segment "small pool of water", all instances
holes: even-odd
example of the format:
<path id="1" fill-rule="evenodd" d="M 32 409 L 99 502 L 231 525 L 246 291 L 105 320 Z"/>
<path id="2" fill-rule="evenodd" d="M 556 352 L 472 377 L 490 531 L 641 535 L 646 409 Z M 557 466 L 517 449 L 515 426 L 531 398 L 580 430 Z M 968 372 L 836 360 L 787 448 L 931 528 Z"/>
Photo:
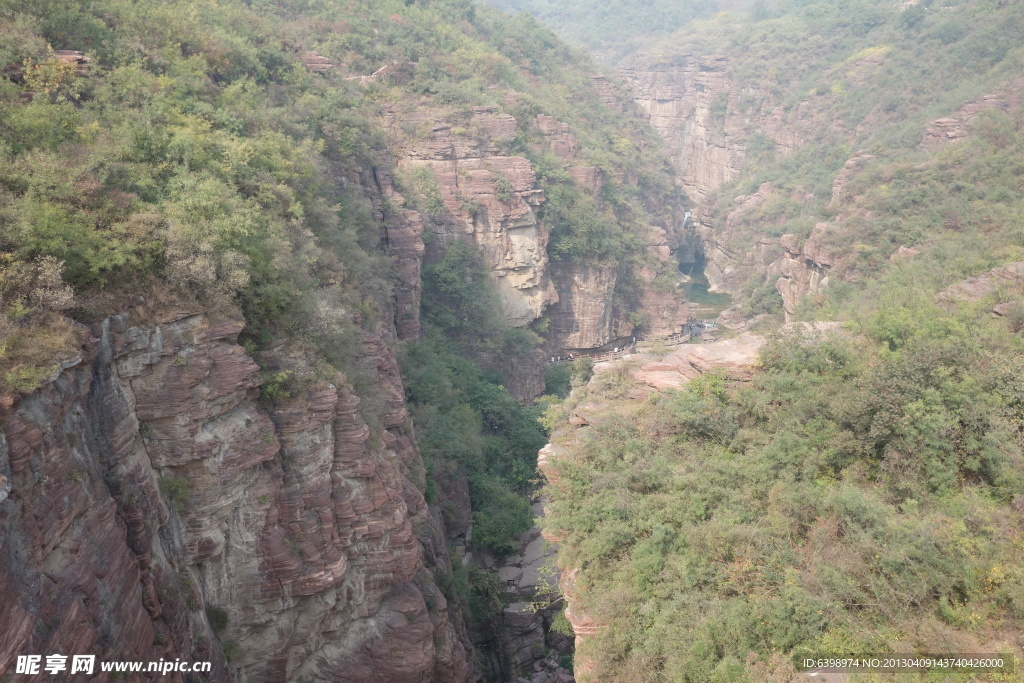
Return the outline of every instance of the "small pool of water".
<path id="1" fill-rule="evenodd" d="M 691 280 L 683 285 L 684 295 L 697 316 L 706 319 L 714 319 L 723 311 L 732 305 L 732 298 L 729 294 L 709 292 L 710 284 L 704 272 L 706 265 L 706 261 L 702 255 L 698 253 L 696 262 L 680 264 L 679 270 Z"/>

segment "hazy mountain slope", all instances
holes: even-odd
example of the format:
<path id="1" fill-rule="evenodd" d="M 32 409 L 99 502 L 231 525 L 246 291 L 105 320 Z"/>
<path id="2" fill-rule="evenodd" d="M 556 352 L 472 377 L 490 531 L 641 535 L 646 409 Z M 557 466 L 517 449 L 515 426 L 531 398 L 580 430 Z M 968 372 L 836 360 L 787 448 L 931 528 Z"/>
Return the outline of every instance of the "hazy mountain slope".
<path id="1" fill-rule="evenodd" d="M 1024 286 L 1024 217 L 1021 4 L 968 2 L 894 7 L 886 3 L 781 3 L 765 21 L 732 14 L 694 22 L 622 69 L 636 99 L 665 138 L 686 192 L 698 205 L 696 220 L 711 283 L 736 295 L 746 316 L 762 315 L 759 328 L 774 338 L 762 351 L 760 372 L 719 371 L 699 357 L 687 369 L 698 378 L 678 390 L 653 391 L 642 375 L 663 372 L 662 364 L 608 369 L 550 417 L 557 424 L 549 461 L 549 534 L 560 540 L 573 617 L 584 635 L 577 662 L 593 680 L 793 680 L 793 655 L 867 652 L 998 651 L 1019 658 L 1020 584 L 1017 532 L 1024 489 L 1020 477 Z M 829 335 L 798 324 L 778 331 L 789 320 L 840 321 Z"/>
<path id="2" fill-rule="evenodd" d="M 727 4 L 716 0 L 659 0 L 640 2 L 633 0 L 488 0 L 488 4 L 508 12 L 526 12 L 570 43 L 584 47 L 603 63 L 614 64 L 627 55 L 680 28 L 695 18 L 709 16 Z"/>
<path id="3" fill-rule="evenodd" d="M 17 601 L 5 603 L 0 671 L 18 654 L 91 648 L 104 659 L 212 659 L 216 680 L 417 680 L 473 680 L 478 674 L 469 638 L 494 647 L 503 619 L 492 573 L 471 573 L 448 559 L 451 541 L 471 535 L 475 552 L 506 552 L 532 522 L 527 501 L 541 429 L 526 403 L 543 391 L 546 349 L 598 347 L 637 329 L 673 325 L 680 313 L 669 250 L 681 241 L 680 197 L 660 143 L 606 82 L 592 80 L 592 64 L 533 22 L 459 0 L 360 2 L 60 2 L 25 0 L 0 6 L 0 513 L 3 523 L 0 582 Z M 486 665 L 502 676 L 503 654 L 497 651 Z M 518 664 L 531 669 L 538 652 Z"/>
<path id="4" fill-rule="evenodd" d="M 974 201 L 996 207 L 1013 198 L 997 194 L 986 197 L 953 191 L 923 202 L 893 188 L 884 222 L 863 215 L 879 208 L 856 200 L 863 186 L 845 187 L 852 175 L 896 164 L 918 165 L 942 153 L 942 142 L 980 132 L 1007 113 L 1010 127 L 1021 99 L 1021 6 L 970 2 L 946 6 L 891 8 L 886 3 L 782 5 L 768 21 L 729 15 L 694 24 L 658 48 L 637 56 L 622 72 L 651 122 L 666 140 L 687 194 L 701 205 L 698 215 L 710 280 L 718 288 L 763 300 L 763 310 L 786 257 L 821 222 L 815 243 L 842 261 L 816 265 L 850 281 L 883 271 L 889 255 L 901 245 L 937 236 L 953 214 L 966 218 Z M 802 289 L 798 294 L 783 291 L 791 317 Z M 784 233 L 793 235 L 785 245 L 777 240 Z"/>

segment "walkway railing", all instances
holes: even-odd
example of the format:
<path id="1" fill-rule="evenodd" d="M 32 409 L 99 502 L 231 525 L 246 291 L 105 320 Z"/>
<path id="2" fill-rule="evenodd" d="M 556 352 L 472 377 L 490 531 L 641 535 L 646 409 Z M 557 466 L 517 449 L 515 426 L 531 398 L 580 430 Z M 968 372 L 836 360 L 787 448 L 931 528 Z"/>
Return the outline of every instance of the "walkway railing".
<path id="1" fill-rule="evenodd" d="M 663 334 L 644 337 L 624 348 L 617 351 L 608 351 L 596 353 L 574 353 L 571 359 L 566 355 L 546 358 L 546 363 L 557 365 L 571 362 L 580 358 L 587 358 L 596 363 L 622 359 L 637 352 L 637 347 L 642 345 L 648 347 L 656 343 L 660 343 L 665 346 L 671 347 L 681 345 L 689 341 L 692 335 L 685 333 L 676 333 L 672 334 Z"/>

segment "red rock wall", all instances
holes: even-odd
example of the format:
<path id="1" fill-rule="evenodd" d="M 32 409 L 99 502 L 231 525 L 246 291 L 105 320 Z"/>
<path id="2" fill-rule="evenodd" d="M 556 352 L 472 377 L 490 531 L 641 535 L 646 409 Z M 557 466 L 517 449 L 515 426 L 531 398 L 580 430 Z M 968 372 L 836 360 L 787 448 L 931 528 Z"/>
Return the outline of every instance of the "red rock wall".
<path id="1" fill-rule="evenodd" d="M 463 634 L 434 583 L 427 563 L 445 565 L 443 532 L 421 496 L 422 466 L 407 415 L 396 361 L 380 336 L 368 336 L 363 348 L 375 362 L 384 399 L 381 433 L 374 435 L 360 413 L 360 400 L 346 385 L 307 391 L 266 411 L 258 401 L 261 372 L 236 341 L 240 322 L 214 323 L 202 315 L 183 314 L 156 326 L 129 326 L 128 314 L 117 315 L 97 327 L 79 363 L 9 409 L 0 423 L 0 476 L 6 477 L 0 508 L 0 585 L 6 598 L 0 606 L 0 674 L 9 669 L 16 654 L 97 654 L 101 660 L 214 659 L 213 680 L 460 681 L 473 680 Z M 204 607 L 225 609 L 229 624 L 219 638 L 211 631 Z M 231 663 L 224 660 L 219 642 L 237 644 Z"/>
<path id="2" fill-rule="evenodd" d="M 388 246 L 395 260 L 395 269 L 398 281 L 395 292 L 395 325 L 398 338 L 414 342 L 418 341 L 421 330 L 420 319 L 420 305 L 422 285 L 421 270 L 425 248 L 422 237 L 424 228 L 422 218 L 418 212 L 407 209 L 401 209 L 385 215 L 382 210 L 380 218 L 385 227 L 385 235 Z M 382 168 L 376 168 L 373 173 L 381 196 L 391 202 L 394 206 L 401 207 L 406 200 L 394 188 L 390 175 Z"/>

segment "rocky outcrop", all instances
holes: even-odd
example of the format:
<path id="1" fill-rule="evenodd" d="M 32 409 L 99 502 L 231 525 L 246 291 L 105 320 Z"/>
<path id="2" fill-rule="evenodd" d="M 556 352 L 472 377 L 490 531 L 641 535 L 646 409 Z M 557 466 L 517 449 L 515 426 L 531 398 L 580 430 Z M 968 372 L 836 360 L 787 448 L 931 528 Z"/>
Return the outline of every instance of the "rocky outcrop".
<path id="1" fill-rule="evenodd" d="M 618 268 L 614 266 L 579 264 L 564 264 L 556 275 L 555 282 L 560 295 L 557 303 L 549 309 L 551 342 L 554 347 L 568 349 L 580 349 L 600 347 L 618 336 L 618 331 L 613 327 L 615 302 L 614 293 L 618 277 Z"/>
<path id="2" fill-rule="evenodd" d="M 649 336 L 667 335 L 679 332 L 681 326 L 690 316 L 689 308 L 680 291 L 681 278 L 672 253 L 673 249 L 667 231 L 659 226 L 651 226 L 647 235 L 647 263 L 634 269 L 634 275 L 640 284 L 639 309 L 642 313 L 644 333 Z M 624 336 L 627 332 L 624 323 L 620 327 Z"/>
<path id="3" fill-rule="evenodd" d="M 327 58 L 314 51 L 303 51 L 299 57 L 303 64 L 308 70 L 319 73 L 326 73 L 335 68 L 335 65 Z"/>
<path id="4" fill-rule="evenodd" d="M 839 172 L 832 185 L 831 203 L 834 205 L 847 197 L 847 192 L 846 187 L 850 177 L 856 170 L 863 163 L 875 158 L 875 155 L 870 154 L 867 150 L 860 150 L 845 163 L 843 168 Z"/>
<path id="5" fill-rule="evenodd" d="M 592 166 L 575 166 L 568 169 L 569 176 L 572 180 L 586 191 L 598 199 L 598 207 L 601 208 L 600 194 L 604 186 L 604 173 L 600 167 Z"/>
<path id="6" fill-rule="evenodd" d="M 596 348 L 634 333 L 637 318 L 628 316 L 632 312 L 640 313 L 646 332 L 655 334 L 676 331 L 687 315 L 684 300 L 678 290 L 677 266 L 672 252 L 683 241 L 680 236 L 659 226 L 649 226 L 646 235 L 646 258 L 632 268 L 632 276 L 637 280 L 638 290 L 635 301 L 616 301 L 615 292 L 622 274 L 618 265 L 587 262 L 559 263 L 553 278 L 559 301 L 548 312 L 552 322 L 548 345 L 554 350 Z M 551 116 L 537 115 L 536 122 L 550 151 L 568 163 L 576 158 L 578 145 L 568 126 Z M 567 170 L 569 178 L 585 193 L 592 197 L 599 212 L 605 209 L 603 194 L 607 180 L 603 170 L 596 166 L 570 166 Z M 602 77 L 593 77 L 605 86 L 601 98 L 616 98 L 609 83 Z"/>
<path id="7" fill-rule="evenodd" d="M 723 55 L 702 55 L 684 53 L 672 56 L 640 54 L 620 73 L 631 88 L 634 100 L 647 115 L 650 123 L 666 142 L 683 191 L 698 205 L 693 217 L 692 230 L 697 239 L 691 258 L 702 258 L 711 291 L 735 294 L 755 275 L 762 275 L 779 256 L 778 241 L 768 238 L 753 241 L 734 239 L 741 231 L 737 218 L 757 210 L 771 194 L 771 186 L 766 184 L 753 194 L 738 197 L 723 223 L 713 218 L 702 201 L 709 193 L 737 178 L 747 163 L 748 142 L 756 135 L 761 146 L 767 141 L 777 154 L 789 153 L 804 144 L 804 135 L 814 118 L 806 101 L 787 108 L 777 103 L 775 94 L 768 89 L 738 87 L 730 74 L 731 60 Z"/>
<path id="8" fill-rule="evenodd" d="M 503 632 L 505 636 L 507 657 L 511 673 L 509 680 L 513 680 L 517 683 L 575 683 L 575 677 L 559 665 L 558 657 L 572 653 L 572 646 L 567 638 L 560 638 L 553 649 L 550 636 L 554 633 L 546 631 L 551 625 L 544 611 L 536 611 L 533 604 L 525 602 L 513 602 L 503 610 Z"/>
<path id="9" fill-rule="evenodd" d="M 599 100 L 606 106 L 613 111 L 621 113 L 625 110 L 624 104 L 625 98 L 619 91 L 615 84 L 603 74 L 592 74 L 590 77 L 591 84 Z"/>
<path id="10" fill-rule="evenodd" d="M 543 191 L 537 188 L 535 176 L 529 160 L 508 154 L 508 146 L 517 134 L 516 120 L 494 107 L 475 107 L 469 126 L 463 132 L 427 113 L 400 115 L 393 111 L 385 115 L 388 125 L 404 150 L 399 166 L 407 170 L 428 168 L 436 185 L 436 215 L 425 216 L 426 228 L 432 235 L 427 258 L 438 259 L 445 246 L 457 239 L 467 240 L 474 244 L 491 276 L 500 299 L 504 316 L 513 326 L 523 326 L 541 316 L 545 308 L 557 299 L 548 271 L 547 228 L 537 220 L 535 210 L 544 200 Z M 401 131 L 430 128 L 424 139 L 414 139 Z"/>
<path id="11" fill-rule="evenodd" d="M 561 612 L 563 603 L 554 582 L 557 572 L 555 547 L 545 539 L 539 527 L 535 527 L 520 535 L 518 552 L 503 559 L 498 568 L 498 577 L 509 602 L 502 612 L 501 646 L 504 654 L 505 679 L 525 679 L 533 683 L 550 683 L 554 681 L 572 681 L 572 677 L 559 666 L 557 657 L 572 654 L 572 642 L 568 637 L 551 628 L 554 615 Z M 543 517 L 543 503 L 535 502 L 531 508 L 538 518 Z"/>
<path id="12" fill-rule="evenodd" d="M 672 331 L 686 316 L 682 298 L 675 286 L 675 261 L 671 252 L 684 240 L 673 226 L 674 215 L 663 217 L 668 229 L 655 226 L 648 229 L 646 258 L 631 273 L 639 284 L 631 301 L 619 301 L 615 294 L 622 273 L 620 264 L 587 262 L 560 263 L 554 268 L 547 257 L 548 230 L 536 211 L 545 200 L 529 160 L 509 153 L 510 144 L 518 133 L 516 120 L 496 107 L 475 107 L 467 125 L 454 125 L 441 119 L 438 113 L 385 111 L 385 121 L 400 150 L 399 175 L 405 175 L 405 191 L 434 196 L 433 211 L 395 211 L 388 224 L 388 240 L 399 264 L 400 283 L 397 303 L 400 337 L 414 339 L 419 327 L 412 314 L 419 296 L 416 280 L 421 261 L 435 262 L 456 239 L 471 242 L 491 276 L 506 320 L 514 326 L 524 326 L 545 314 L 551 319 L 548 347 L 559 350 L 596 348 L 633 332 L 637 322 L 628 314 L 642 310 L 650 332 Z M 527 357 L 482 360 L 484 365 L 502 371 L 511 394 L 524 401 L 543 392 L 543 353 Z M 567 124 L 542 113 L 532 121 L 543 147 L 570 165 L 579 153 L 579 143 Z M 568 166 L 568 177 L 585 193 L 593 197 L 598 210 L 604 210 L 605 173 L 600 167 Z M 393 205 L 401 206 L 406 199 L 396 192 L 386 174 L 378 172 L 378 185 Z M 424 256 L 419 251 L 421 224 L 427 238 Z M 656 207 L 664 213 L 673 214 L 665 207 Z"/>
<path id="13" fill-rule="evenodd" d="M 574 160 L 579 150 L 579 146 L 577 141 L 570 131 L 568 124 L 559 121 L 553 116 L 538 114 L 535 121 L 548 146 L 554 154 L 564 162 L 570 162 Z"/>
<path id="14" fill-rule="evenodd" d="M 5 529 L 0 576 L 9 599 L 0 609 L 0 672 L 17 652 L 96 653 L 101 660 L 214 660 L 212 680 L 465 681 L 473 678 L 462 636 L 423 558 L 440 565 L 438 524 L 421 496 L 422 466 L 405 409 L 397 365 L 380 336 L 368 335 L 364 349 L 375 361 L 383 412 L 375 435 L 360 414 L 360 400 L 339 376 L 334 383 L 307 384 L 292 397 L 266 408 L 259 401 L 262 373 L 236 342 L 242 324 L 183 312 L 155 325 L 132 325 L 126 312 L 97 325 L 78 363 L 15 405 L 3 416 L 0 470 L 11 486 L 0 507 Z M 215 628 L 206 616 L 215 610 L 226 616 Z"/>
<path id="15" fill-rule="evenodd" d="M 799 113 L 800 106 L 787 114 L 765 93 L 756 112 L 740 111 L 739 98 L 728 74 L 729 61 L 725 55 L 697 55 L 688 53 L 669 58 L 641 55 L 633 66 L 622 69 L 620 74 L 629 85 L 635 101 L 646 114 L 651 125 L 668 144 L 668 152 L 679 173 L 684 193 L 697 202 L 710 191 L 736 178 L 745 164 L 747 137 L 756 130 L 772 139 L 780 153 L 788 152 L 803 144 L 792 123 Z"/>
<path id="16" fill-rule="evenodd" d="M 544 626 L 542 618 L 533 607 L 532 603 L 519 601 L 511 603 L 502 610 L 502 632 L 506 655 L 505 659 L 512 675 L 517 678 L 522 675 L 532 673 L 534 663 L 543 659 L 546 650 Z"/>
<path id="17" fill-rule="evenodd" d="M 714 230 L 712 219 L 704 209 L 697 212 L 697 233 L 700 238 L 706 262 L 705 274 L 713 291 L 736 293 L 753 278 L 762 278 L 765 284 L 773 284 L 782 298 L 786 321 L 791 322 L 801 297 L 819 292 L 829 284 L 829 273 L 838 262 L 838 257 L 826 247 L 828 233 L 836 229 L 837 223 L 817 223 L 806 240 L 802 241 L 794 234 L 787 234 L 777 238 L 761 237 L 745 248 L 738 236 L 749 231 L 749 224 L 758 222 L 762 208 L 775 192 L 770 183 L 763 183 L 755 193 L 736 197 L 720 228 Z M 848 161 L 833 183 L 833 199 L 838 202 L 845 196 L 848 177 L 859 165 L 873 158 L 869 153 L 858 153 Z"/>
<path id="18" fill-rule="evenodd" d="M 504 385 L 512 397 L 521 402 L 529 401 L 543 394 L 545 390 L 545 354 L 540 348 L 526 353 L 504 351 L 498 352 L 480 351 L 474 354 L 474 359 L 483 369 L 500 373 L 504 379 Z"/>
<path id="19" fill-rule="evenodd" d="M 8 669 L 17 653 L 96 654 L 99 659 L 154 660 L 179 657 L 192 660 L 215 660 L 212 680 L 228 680 L 228 674 L 193 591 L 194 579 L 171 562 L 156 529 L 169 525 L 174 513 L 161 491 L 161 483 L 181 500 L 189 493 L 160 478 L 158 467 L 191 459 L 171 443 L 155 441 L 151 458 L 145 441 L 155 436 L 145 420 L 157 420 L 168 406 L 177 406 L 183 419 L 167 428 L 188 439 L 199 435 L 188 427 L 194 418 L 253 420 L 255 438 L 271 424 L 267 416 L 244 410 L 228 417 L 218 407 L 242 402 L 259 394 L 251 373 L 257 367 L 225 339 L 238 333 L 238 325 L 170 326 L 153 335 L 129 328 L 124 314 L 107 321 L 89 337 L 76 364 L 12 406 L 3 417 L 0 445 L 0 468 L 11 487 L 0 508 L 3 526 L 0 580 L 5 587 L 4 617 L 0 622 L 0 672 Z M 246 459 L 257 468 L 262 457 L 274 457 L 276 442 L 263 444 L 264 455 L 239 439 L 238 448 L 226 452 L 205 439 L 187 448 L 228 469 Z M 151 384 L 138 395 L 115 377 L 119 369 L 136 376 L 149 360 L 164 359 L 158 368 L 149 368 Z M 201 552 L 198 541 L 206 536 L 200 529 L 187 531 L 192 553 Z M 186 536 L 179 527 L 173 553 L 184 556 Z M 201 345 L 203 354 L 190 353 Z M 194 391 L 198 402 L 189 406 Z M 126 361 L 116 369 L 115 359 Z"/>
<path id="20" fill-rule="evenodd" d="M 964 103 L 959 110 L 950 116 L 939 118 L 929 123 L 922 137 L 922 145 L 926 146 L 958 141 L 969 137 L 977 125 L 982 112 L 994 110 L 1005 111 L 1019 108 L 1024 102 L 1024 80 L 1018 80 L 995 92 L 987 94 Z"/>
<path id="21" fill-rule="evenodd" d="M 661 359 L 643 363 L 631 373 L 637 386 L 636 397 L 644 396 L 652 390 L 677 389 L 686 383 L 706 372 L 717 370 L 732 379 L 744 381 L 751 379 L 759 364 L 758 355 L 765 339 L 747 331 L 733 338 L 706 344 L 684 345 Z M 597 371 L 605 369 L 598 365 Z"/>
<path id="22" fill-rule="evenodd" d="M 751 214 L 756 213 L 774 192 L 770 183 L 764 183 L 752 195 L 742 195 L 734 198 L 733 205 L 721 225 L 715 226 L 715 222 L 705 206 L 700 207 L 695 215 L 696 231 L 706 266 L 704 271 L 712 291 L 736 294 L 749 279 L 760 271 L 766 270 L 771 263 L 780 257 L 779 240 L 765 237 L 760 238 L 752 245 L 740 244 L 736 236 L 741 233 L 743 224 Z"/>
<path id="23" fill-rule="evenodd" d="M 948 305 L 958 301 L 975 301 L 988 297 L 996 298 L 1001 300 L 993 311 L 1002 314 L 1001 305 L 1013 299 L 1019 299 L 1024 292 L 1024 262 L 1014 262 L 993 269 L 979 276 L 968 278 L 946 289 L 938 295 L 938 300 L 942 303 Z"/>
<path id="24" fill-rule="evenodd" d="M 892 262 L 902 262 L 911 260 L 920 254 L 920 250 L 916 248 L 903 245 L 901 245 L 898 250 L 890 255 L 889 260 Z"/>
<path id="25" fill-rule="evenodd" d="M 566 618 L 572 626 L 575 639 L 574 673 L 577 679 L 582 681 L 593 680 L 591 675 L 594 669 L 592 661 L 579 651 L 584 643 L 607 625 L 594 619 L 578 607 L 579 603 L 576 597 L 576 586 L 578 573 L 577 569 L 565 568 L 560 578 L 560 583 L 565 599 L 565 608 L 564 613 Z"/>
<path id="26" fill-rule="evenodd" d="M 825 237 L 832 225 L 828 223 L 817 223 L 806 241 L 801 245 L 797 237 L 791 234 L 783 235 L 779 240 L 785 252 L 779 271 L 780 276 L 775 285 L 782 298 L 786 321 L 791 323 L 799 302 L 805 295 L 817 293 L 829 285 L 829 271 L 838 260 L 824 245 Z"/>
<path id="27" fill-rule="evenodd" d="M 736 177 L 741 169 L 745 148 L 742 131 L 721 120 L 719 114 L 724 113 L 722 105 L 729 92 L 729 84 L 725 72 L 726 58 L 722 56 L 698 57 L 688 54 L 666 62 L 656 62 L 623 70 L 622 74 L 631 87 L 635 101 L 647 115 L 651 125 L 667 142 L 670 156 L 680 173 L 680 180 L 687 195 L 695 199 Z"/>

